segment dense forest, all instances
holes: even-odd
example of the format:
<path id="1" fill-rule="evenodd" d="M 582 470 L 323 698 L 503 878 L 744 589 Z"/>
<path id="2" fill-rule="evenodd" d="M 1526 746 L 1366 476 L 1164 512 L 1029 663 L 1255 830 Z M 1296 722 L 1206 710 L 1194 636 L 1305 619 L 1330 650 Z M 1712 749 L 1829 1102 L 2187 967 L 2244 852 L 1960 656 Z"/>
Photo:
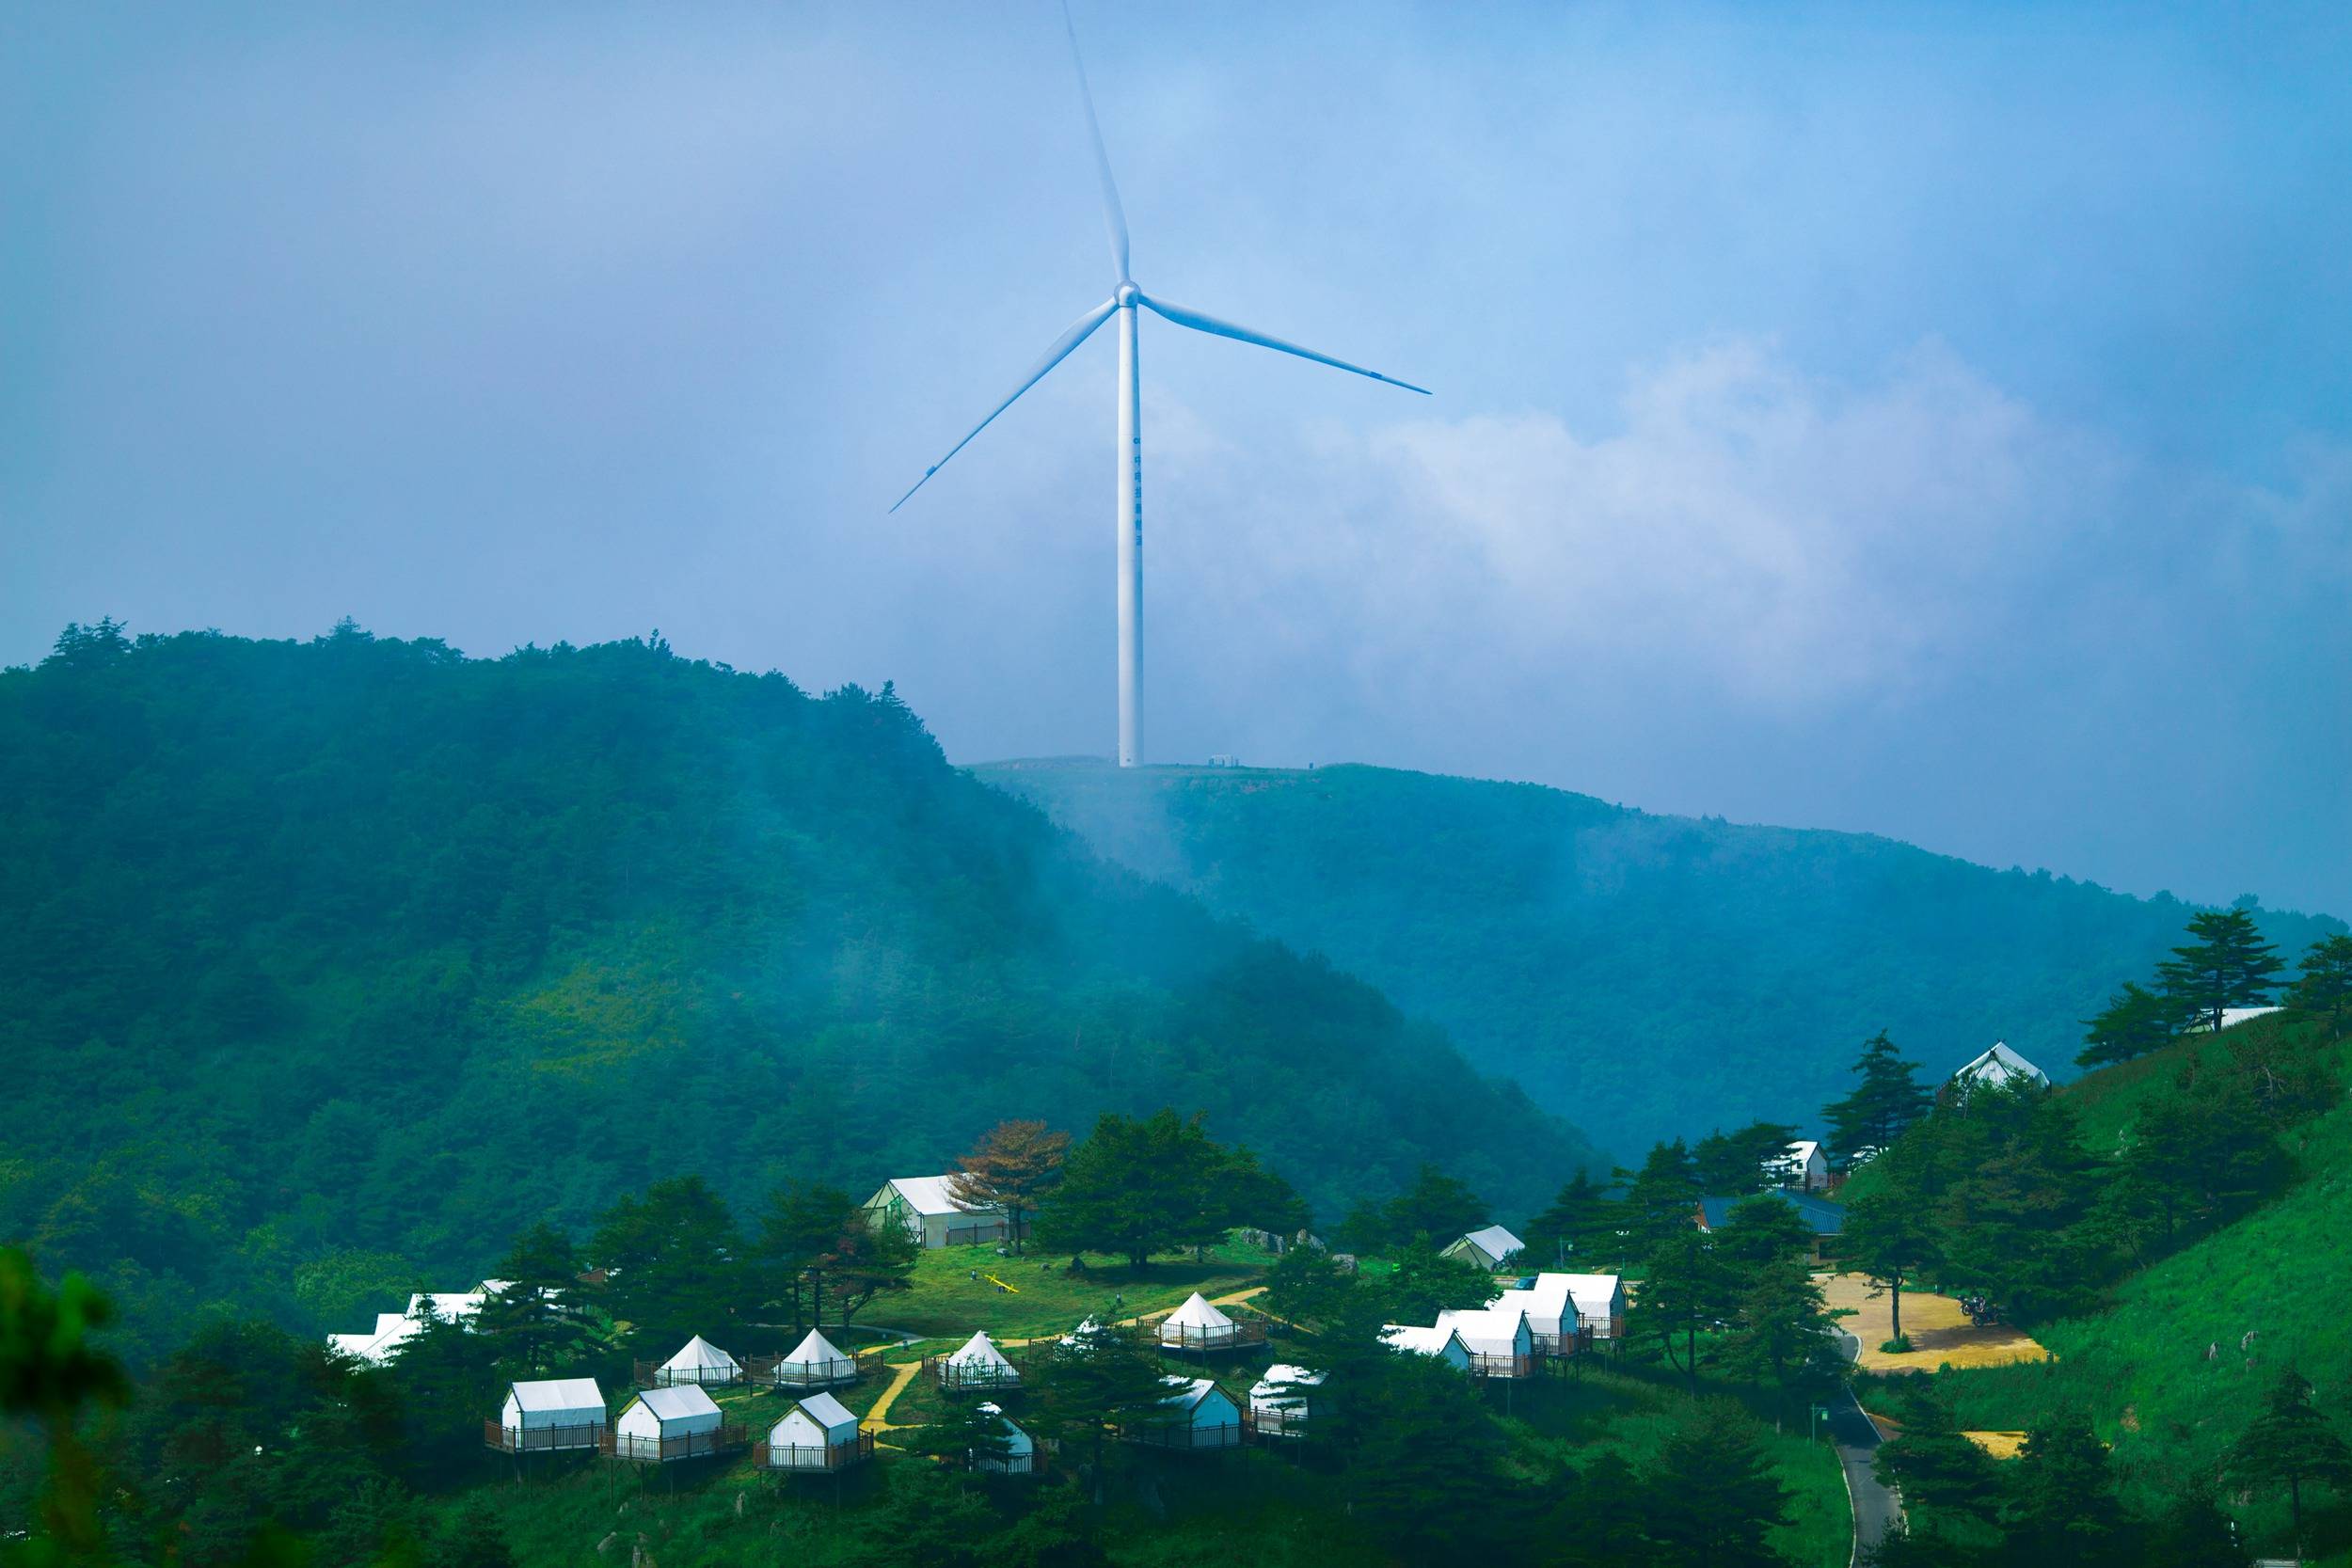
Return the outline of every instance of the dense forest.
<path id="1" fill-rule="evenodd" d="M 1506 1213 L 1524 1212 L 1592 1151 L 1571 1129 L 1470 1070 L 1436 1027 L 1411 1022 L 1372 988 L 1210 915 L 1195 900 L 1103 863 L 1032 809 L 955 770 L 889 688 L 810 696 L 786 679 L 676 658 L 659 639 L 469 660 L 438 642 L 378 640 L 348 625 L 306 644 L 196 634 L 132 640 L 108 625 L 70 630 L 40 667 L 0 673 L 0 1056 L 7 1058 L 0 1236 L 27 1243 L 44 1271 L 85 1270 L 119 1307 L 119 1348 L 151 1356 L 213 1303 L 306 1330 L 361 1326 L 389 1294 L 470 1283 L 536 1220 L 580 1230 L 622 1192 L 694 1174 L 739 1205 L 790 1180 L 824 1180 L 863 1195 L 886 1176 L 935 1172 L 1007 1116 L 1083 1127 L 1104 1110 L 1204 1109 L 1211 1131 L 1290 1177 L 1318 1214 L 1402 1189 L 1425 1161 L 1457 1171 Z"/>
<path id="2" fill-rule="evenodd" d="M 1515 1078 L 1539 1103 L 1608 1138 L 1618 1150 L 1824 1103 L 1840 1091 L 1857 1043 L 1883 1029 L 1935 1072 L 1947 1072 L 2000 1038 L 2061 1077 L 2081 1046 L 2080 1031 L 2122 976 L 2146 973 L 2178 938 L 2189 908 L 2165 895 L 2144 901 L 2042 872 L 1994 871 L 1876 836 L 1658 816 L 1558 790 L 1354 767 L 1296 770 L 1163 768 L 1124 771 L 1081 760 L 984 766 L 978 776 L 1039 804 L 1105 854 L 1370 981 L 1408 1010 L 1438 1021 L 1482 1070 Z M 2338 920 L 2257 911 L 2264 931 L 2290 954 L 2344 927 Z"/>

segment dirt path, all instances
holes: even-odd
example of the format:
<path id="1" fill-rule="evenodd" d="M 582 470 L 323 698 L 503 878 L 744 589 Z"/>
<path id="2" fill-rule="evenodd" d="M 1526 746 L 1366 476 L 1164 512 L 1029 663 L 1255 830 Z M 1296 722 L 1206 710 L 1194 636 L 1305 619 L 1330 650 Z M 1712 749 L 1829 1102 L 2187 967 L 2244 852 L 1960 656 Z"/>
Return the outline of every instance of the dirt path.
<path id="1" fill-rule="evenodd" d="M 920 1361 L 889 1365 L 894 1379 L 859 1424 L 862 1430 L 876 1433 L 898 1430 L 888 1419 L 888 1413 L 899 1395 L 921 1370 Z"/>
<path id="2" fill-rule="evenodd" d="M 2049 1359 L 2048 1351 L 2021 1330 L 2007 1324 L 1973 1325 L 1956 1298 L 1906 1289 L 1902 1297 L 1903 1326 L 1914 1350 L 1893 1354 L 1877 1348 L 1892 1338 L 1892 1302 L 1886 1294 L 1873 1294 L 1869 1280 L 1856 1274 L 1821 1275 L 1825 1302 L 1832 1309 L 1850 1309 L 1854 1315 L 1842 1320 L 1842 1328 L 1860 1341 L 1859 1366 L 1873 1371 L 1931 1370 L 1946 1363 L 1958 1367 L 1982 1367 Z"/>

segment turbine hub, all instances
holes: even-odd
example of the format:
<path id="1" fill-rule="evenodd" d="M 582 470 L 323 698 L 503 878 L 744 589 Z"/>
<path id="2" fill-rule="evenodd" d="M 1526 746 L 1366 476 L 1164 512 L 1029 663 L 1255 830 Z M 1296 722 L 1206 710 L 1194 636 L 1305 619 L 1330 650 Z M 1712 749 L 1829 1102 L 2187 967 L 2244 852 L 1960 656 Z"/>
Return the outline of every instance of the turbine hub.
<path id="1" fill-rule="evenodd" d="M 1140 294 L 1140 289 L 1131 281 L 1122 281 L 1119 286 L 1114 296 L 1117 306 L 1121 309 L 1133 308 Z"/>

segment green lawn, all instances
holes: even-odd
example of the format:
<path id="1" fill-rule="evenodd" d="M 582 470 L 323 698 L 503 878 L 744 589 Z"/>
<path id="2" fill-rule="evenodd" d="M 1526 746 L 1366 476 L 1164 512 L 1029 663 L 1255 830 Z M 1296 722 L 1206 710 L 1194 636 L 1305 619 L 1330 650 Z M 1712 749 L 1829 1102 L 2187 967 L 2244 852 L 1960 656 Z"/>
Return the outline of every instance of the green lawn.
<path id="1" fill-rule="evenodd" d="M 1273 1258 L 1255 1248 L 1229 1243 L 1210 1248 L 1205 1261 L 1196 1262 L 1189 1252 L 1154 1259 L 1144 1270 L 1089 1255 L 1083 1274 L 1071 1272 L 1068 1257 L 1033 1254 L 1025 1258 L 999 1258 L 991 1247 L 955 1247 L 926 1251 L 917 1261 L 913 1291 L 878 1299 L 861 1315 L 871 1323 L 958 1342 L 983 1329 L 999 1339 L 1060 1335 L 1091 1314 L 1106 1321 L 1177 1307 L 1195 1290 L 1212 1298 L 1250 1287 Z M 988 1277 L 991 1274 L 1014 1289 L 1001 1291 Z"/>

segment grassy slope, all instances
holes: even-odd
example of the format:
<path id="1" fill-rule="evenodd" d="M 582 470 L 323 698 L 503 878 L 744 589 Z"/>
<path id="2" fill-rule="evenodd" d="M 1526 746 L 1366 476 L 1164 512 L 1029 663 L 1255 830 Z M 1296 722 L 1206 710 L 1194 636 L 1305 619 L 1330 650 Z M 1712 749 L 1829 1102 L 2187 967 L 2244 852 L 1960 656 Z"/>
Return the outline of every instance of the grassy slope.
<path id="1" fill-rule="evenodd" d="M 1196 1290 L 1212 1299 L 1250 1286 L 1271 1256 L 1231 1242 L 1210 1249 L 1206 1260 L 1195 1262 L 1189 1253 L 1158 1258 L 1142 1272 L 1116 1260 L 1089 1256 L 1085 1275 L 1070 1274 L 1067 1257 L 1034 1253 L 1027 1258 L 999 1259 L 992 1249 L 961 1247 L 926 1252 L 918 1260 L 914 1291 L 876 1301 L 863 1315 L 874 1323 L 929 1337 L 961 1338 L 981 1329 L 1001 1339 L 1064 1333 L 1090 1315 L 1107 1321 L 1175 1307 Z M 987 1277 L 991 1273 L 1015 1290 L 1001 1291 Z"/>
<path id="2" fill-rule="evenodd" d="M 984 765 L 977 776 L 1038 803 L 1112 859 L 1174 884 L 1295 945 L 1319 951 L 1447 1028 L 1482 1069 L 1513 1075 L 1541 1102 L 1607 1134 L 1622 1157 L 1648 1142 L 1758 1117 L 1801 1119 L 1846 1090 L 1857 1042 L 1883 1026 L 1938 1075 L 2000 1037 L 2061 1074 L 2078 1046 L 2078 1025 L 2124 974 L 2145 973 L 2178 937 L 2188 909 L 2168 898 L 2137 900 L 2045 873 L 1998 872 L 1874 836 L 1649 816 L 1561 790 L 1353 767 L 1300 770 L 1160 768 L 1123 771 L 1084 761 Z M 2336 923 L 2265 913 L 2268 932 L 2294 953 Z"/>
<path id="3" fill-rule="evenodd" d="M 2352 1200 L 2352 1101 L 2285 1134 L 2298 1174 L 2284 1195 L 2125 1282 L 2108 1309 L 2095 1316 L 2036 1326 L 2036 1333 L 2059 1357 L 2047 1366 L 1944 1373 L 1966 1426 L 2004 1430 L 2026 1429 L 2043 1413 L 2068 1407 L 2087 1409 L 2132 1483 L 2160 1497 L 2214 1478 L 2221 1456 L 2281 1367 L 2296 1366 L 2319 1386 L 2321 1402 L 2343 1423 L 2352 1423 L 2352 1331 L 2345 1328 L 2345 1304 L 2352 1301 L 2352 1249 L 2344 1241 L 2346 1203 Z M 2110 1151 L 2142 1104 L 2198 1054 L 2225 1048 L 2210 1037 L 2091 1075 L 2066 1092 L 2082 1109 L 2087 1143 Z M 2247 1516 L 2258 1533 L 2278 1528 L 2284 1510 L 2265 1503 Z M 2276 1018 L 2239 1026 L 2249 1031 L 2278 1028 Z M 2220 1347 L 2217 1360 L 2205 1360 L 2208 1345 Z"/>

